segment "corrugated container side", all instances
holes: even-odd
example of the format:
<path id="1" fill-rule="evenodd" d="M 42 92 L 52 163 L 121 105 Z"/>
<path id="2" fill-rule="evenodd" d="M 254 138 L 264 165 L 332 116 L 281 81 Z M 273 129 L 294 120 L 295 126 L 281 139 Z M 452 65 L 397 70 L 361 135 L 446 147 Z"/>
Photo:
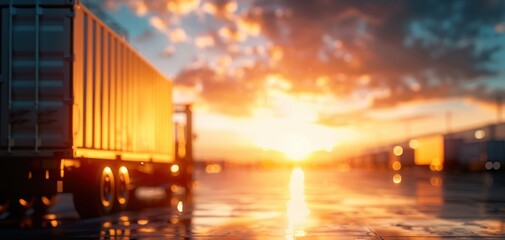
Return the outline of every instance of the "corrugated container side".
<path id="1" fill-rule="evenodd" d="M 505 161 L 505 141 L 490 141 L 488 142 L 487 143 L 487 161 L 496 162 L 501 162 Z"/>
<path id="2" fill-rule="evenodd" d="M 22 6 L 20 7 L 28 6 L 32 6 L 38 3 L 42 6 L 49 6 L 53 7 L 56 6 L 60 7 L 65 6 L 72 7 L 76 0 L 42 0 L 44 1 L 38 0 L 0 0 L 0 5 L 7 5 L 11 3 L 15 4 L 17 6 Z"/>
<path id="3" fill-rule="evenodd" d="M 460 155 L 459 155 L 461 163 L 466 165 L 471 164 L 482 163 L 482 167 L 486 161 L 496 162 L 495 161 L 505 161 L 505 141 L 487 141 L 485 142 L 465 143 L 461 148 Z"/>
<path id="4" fill-rule="evenodd" d="M 459 156 L 460 162 L 463 165 L 468 165 L 478 163 L 482 163 L 485 159 L 484 152 L 484 148 L 485 150 L 486 146 L 484 142 L 474 142 L 472 143 L 464 143 L 461 148 Z"/>
<path id="5" fill-rule="evenodd" d="M 504 140 L 505 138 L 505 124 L 503 123 L 496 125 L 496 138 L 502 140 Z"/>
<path id="6" fill-rule="evenodd" d="M 9 89 L 9 83 L 8 81 L 10 64 L 8 51 L 10 35 L 9 33 L 8 24 L 9 9 L 2 6 L 0 8 L 0 147 L 3 149 L 7 148 L 8 144 L 8 129 L 9 115 L 8 111 L 9 107 L 8 101 Z"/>
<path id="7" fill-rule="evenodd" d="M 76 57 L 74 63 L 74 109 L 79 112 L 74 112 L 73 130 L 75 138 L 74 145 L 76 152 L 75 157 L 114 159 L 119 157 L 124 160 L 128 160 L 168 162 L 173 161 L 174 143 L 173 137 L 171 83 L 148 63 L 119 36 L 102 23 L 89 11 L 77 4 L 74 25 L 74 52 Z"/>
<path id="8" fill-rule="evenodd" d="M 459 163 L 459 155 L 461 147 L 463 143 L 462 139 L 461 139 L 448 138 L 444 139 L 444 169 L 452 169 L 457 167 Z"/>

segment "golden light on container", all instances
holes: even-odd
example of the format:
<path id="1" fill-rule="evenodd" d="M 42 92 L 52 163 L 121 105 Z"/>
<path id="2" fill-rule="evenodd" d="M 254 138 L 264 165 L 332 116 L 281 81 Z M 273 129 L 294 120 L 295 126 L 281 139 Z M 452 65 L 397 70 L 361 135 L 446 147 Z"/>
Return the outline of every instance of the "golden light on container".
<path id="1" fill-rule="evenodd" d="M 145 184 L 160 185 L 171 184 L 171 179 L 165 176 L 179 167 L 172 164 L 192 161 L 192 112 L 188 105 L 173 105 L 173 83 L 134 49 L 131 44 L 78 1 L 39 0 L 35 1 L 10 1 L 2 0 L 2 10 L 19 8 L 22 13 L 0 22 L 2 33 L 1 47 L 2 51 L 1 80 L 7 87 L 1 89 L 0 129 L 9 128 L 9 131 L 0 131 L 0 148 L 0 161 L 12 163 L 12 167 L 0 168 L 0 175 L 10 179 L 2 185 L 24 186 L 6 193 L 1 192 L 12 204 L 30 207 L 34 203 L 48 205 L 53 201 L 53 194 L 61 192 L 72 192 L 76 210 L 82 218 L 98 217 L 110 214 L 114 209 L 111 204 L 127 205 L 130 191 Z M 180 133 L 186 140 L 176 155 L 174 116 L 181 116 Z M 19 72 L 20 62 L 28 66 L 33 65 L 36 69 L 28 78 L 32 84 L 26 85 L 26 74 L 3 74 L 9 72 Z M 36 19 L 36 25 L 29 21 L 30 33 L 39 37 L 26 38 L 20 29 L 28 27 L 26 19 Z M 185 183 L 191 180 L 192 171 L 186 171 L 182 164 L 178 174 L 186 176 L 180 180 Z M 127 168 L 118 168 L 120 161 L 133 171 L 143 174 L 131 174 L 133 185 L 128 185 Z M 66 177 L 64 171 L 71 171 L 72 177 Z M 37 104 L 16 104 L 20 102 L 37 102 Z M 158 166 L 166 171 L 153 171 Z M 31 113 L 17 116 L 19 111 Z M 83 181 L 81 177 L 86 177 L 90 181 Z M 27 160 L 19 161 L 20 155 Z M 69 189 L 62 186 L 74 186 Z M 60 44 L 53 42 L 56 38 Z"/>

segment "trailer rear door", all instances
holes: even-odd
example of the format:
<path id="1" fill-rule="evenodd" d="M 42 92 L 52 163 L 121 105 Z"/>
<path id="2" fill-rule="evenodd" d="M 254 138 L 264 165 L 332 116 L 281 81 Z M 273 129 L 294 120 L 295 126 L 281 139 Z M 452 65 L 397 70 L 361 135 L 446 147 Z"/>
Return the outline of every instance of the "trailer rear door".
<path id="1" fill-rule="evenodd" d="M 71 86 L 72 56 L 71 45 L 73 8 L 72 4 L 65 4 L 51 5 L 52 1 L 45 1 L 47 4 L 38 4 L 39 1 L 12 1 L 0 0 L 1 49 L 0 86 L 0 155 L 25 155 L 30 156 L 35 152 L 42 154 L 72 147 L 71 118 L 72 101 Z"/>

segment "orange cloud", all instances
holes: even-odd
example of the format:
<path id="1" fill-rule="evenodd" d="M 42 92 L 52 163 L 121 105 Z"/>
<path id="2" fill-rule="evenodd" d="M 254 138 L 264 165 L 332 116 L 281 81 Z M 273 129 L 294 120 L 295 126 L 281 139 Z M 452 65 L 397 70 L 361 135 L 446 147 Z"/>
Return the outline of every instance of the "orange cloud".
<path id="1" fill-rule="evenodd" d="M 230 66 L 232 63 L 232 58 L 228 55 L 224 55 L 217 57 L 216 62 L 217 63 L 216 70 L 218 74 L 226 74 L 230 70 Z"/>
<path id="2" fill-rule="evenodd" d="M 239 18 L 236 22 L 237 25 L 240 30 L 245 33 L 252 36 L 258 36 L 261 32 L 261 25 L 258 23 L 253 21 L 249 21 L 245 19 L 241 18 Z"/>
<path id="3" fill-rule="evenodd" d="M 219 35 L 223 38 L 229 41 L 241 42 L 245 40 L 246 39 L 246 35 L 242 32 L 237 29 L 233 28 L 229 26 L 224 26 L 226 27 L 222 27 L 219 31 Z"/>
<path id="4" fill-rule="evenodd" d="M 136 14 L 137 15 L 143 17 L 141 16 L 145 16 L 148 10 L 148 8 L 144 1 L 136 1 L 131 3 L 132 7 L 132 8 Z"/>
<path id="5" fill-rule="evenodd" d="M 160 17 L 156 16 L 153 16 L 149 18 L 149 23 L 158 30 L 162 32 L 165 32 L 167 30 L 168 26 Z"/>
<path id="6" fill-rule="evenodd" d="M 170 1 L 166 1 L 166 9 L 171 12 L 183 15 L 187 14 L 197 9 L 200 5 L 200 0 L 168 0 Z"/>
<path id="7" fill-rule="evenodd" d="M 186 32 L 181 28 L 176 28 L 169 32 L 169 37 L 173 43 L 174 42 L 177 43 L 186 42 L 187 38 Z"/>
<path id="8" fill-rule="evenodd" d="M 199 36 L 195 38 L 194 42 L 197 47 L 202 49 L 205 48 L 213 47 L 215 45 L 215 41 L 213 37 L 211 36 L 205 35 L 207 36 Z"/>
<path id="9" fill-rule="evenodd" d="M 284 52 L 282 47 L 278 46 L 274 46 L 269 49 L 269 55 L 272 62 L 276 62 L 281 60 L 283 58 L 283 54 Z"/>
<path id="10" fill-rule="evenodd" d="M 206 2 L 203 6 L 203 10 L 208 13 L 217 17 L 224 19 L 232 19 L 234 14 L 237 10 L 238 6 L 237 2 L 233 1 L 208 1 L 210 2 Z"/>
<path id="11" fill-rule="evenodd" d="M 423 19 L 442 22 L 457 14 L 451 10 L 445 15 L 436 15 L 434 9 L 452 9 L 454 3 L 449 1 L 434 5 L 430 3 L 419 3 L 415 0 L 407 0 L 400 3 L 378 3 L 374 1 L 336 1 L 316 0 L 312 2 L 285 0 L 268 1 L 202 0 L 105 0 L 111 7 L 121 3 L 127 4 L 138 16 L 149 16 L 149 23 L 175 43 L 193 41 L 196 47 L 202 49 L 211 48 L 218 57 L 209 65 L 206 60 L 187 68 L 178 78 L 187 81 L 198 75 L 203 96 L 211 105 L 215 103 L 223 110 L 227 104 L 217 98 L 221 95 L 235 103 L 245 91 L 255 97 L 246 98 L 253 103 L 240 102 L 248 106 L 256 102 L 271 75 L 283 76 L 290 88 L 280 89 L 288 94 L 327 94 L 343 99 L 362 98 L 358 105 L 366 109 L 391 107 L 405 102 L 461 96 L 468 96 L 488 102 L 494 101 L 489 97 L 494 93 L 487 86 L 477 89 L 466 88 L 467 83 L 477 85 L 482 78 L 494 73 L 484 67 L 501 48 L 477 51 L 479 34 L 468 26 L 484 25 L 495 30 L 488 34 L 502 35 L 505 29 L 503 21 L 505 3 L 491 0 L 484 0 L 479 4 L 469 2 L 464 4 L 462 12 L 474 9 L 480 10 L 463 16 L 461 21 L 452 23 L 455 27 L 445 31 L 438 25 L 424 24 Z M 211 19 L 213 29 L 192 39 L 183 28 L 174 28 L 174 19 L 185 21 L 181 16 L 195 11 Z M 166 47 L 162 54 L 167 57 L 174 54 L 175 47 Z M 257 36 L 262 41 L 254 47 L 246 39 Z M 419 36 L 410 27 L 416 24 L 426 33 Z M 240 94 L 229 94 L 222 90 L 237 90 Z M 210 83 L 206 83 L 206 73 L 211 77 Z M 434 39 L 424 39 L 432 33 Z M 469 44 L 457 44 L 464 40 Z M 207 68 L 203 72 L 197 68 Z M 189 70 L 195 70 L 198 74 L 194 74 Z"/>

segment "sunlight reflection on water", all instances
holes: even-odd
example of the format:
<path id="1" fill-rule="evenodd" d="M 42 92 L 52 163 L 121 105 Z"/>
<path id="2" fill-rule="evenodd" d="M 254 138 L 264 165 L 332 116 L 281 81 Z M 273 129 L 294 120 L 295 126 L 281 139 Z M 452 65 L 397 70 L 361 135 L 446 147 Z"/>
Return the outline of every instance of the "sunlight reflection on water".
<path id="1" fill-rule="evenodd" d="M 306 224 L 306 217 L 311 213 L 305 201 L 304 184 L 304 174 L 303 170 L 299 168 L 295 168 L 292 172 L 291 175 L 289 188 L 290 192 L 290 199 L 287 203 L 287 208 L 288 226 L 286 230 L 286 239 L 293 239 L 296 237 L 301 237 L 306 236 L 306 231 L 305 233 L 304 227 Z"/>

